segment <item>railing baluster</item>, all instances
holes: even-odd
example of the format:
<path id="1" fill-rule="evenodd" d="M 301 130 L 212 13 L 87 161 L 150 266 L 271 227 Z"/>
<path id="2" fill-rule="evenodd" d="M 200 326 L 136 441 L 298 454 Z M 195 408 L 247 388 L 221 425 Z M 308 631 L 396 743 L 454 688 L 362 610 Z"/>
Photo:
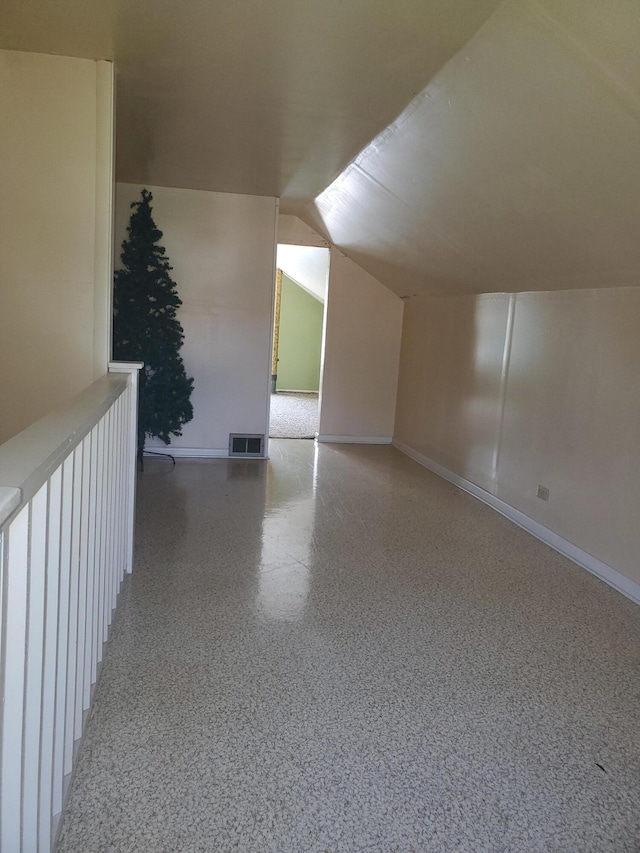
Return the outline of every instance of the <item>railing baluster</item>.
<path id="1" fill-rule="evenodd" d="M 119 498 L 119 515 L 118 528 L 119 550 L 119 587 L 123 582 L 126 570 L 126 536 L 127 530 L 126 515 L 127 511 L 126 476 L 126 401 L 124 395 L 119 400 L 120 411 L 119 416 L 120 423 L 118 441 Z"/>
<path id="2" fill-rule="evenodd" d="M 74 742 L 82 736 L 83 722 L 83 710 L 85 658 L 86 624 L 88 573 L 87 555 L 88 543 L 88 525 L 89 479 L 90 461 L 89 457 L 90 441 L 88 435 L 77 450 L 81 450 L 80 460 L 80 501 L 78 569 L 78 617 L 76 659 L 76 670 L 74 712 Z"/>
<path id="3" fill-rule="evenodd" d="M 137 402 L 136 365 L 113 365 L 114 372 L 130 374 L 126 378 L 105 377 L 95 383 L 69 413 L 55 413 L 0 448 L 0 689 L 3 700 L 0 709 L 0 850 L 18 853 L 50 853 L 64 804 L 65 790 L 79 741 L 124 574 L 131 569 L 135 475 L 135 406 Z M 87 405 L 94 405 L 90 421 L 74 421 L 71 411 L 87 418 Z M 15 447 L 18 463 L 9 453 Z M 27 463 L 37 457 L 34 468 Z"/>
<path id="4" fill-rule="evenodd" d="M 106 425 L 106 420 L 103 416 L 98 425 L 98 434 L 99 438 L 98 451 L 98 477 L 99 481 L 97 503 L 99 513 L 96 545 L 97 575 L 98 593 L 96 597 L 97 615 L 96 646 L 96 660 L 99 664 L 102 660 L 104 629 L 104 605 L 105 571 L 106 562 L 105 557 L 106 475 L 106 439 L 105 435 Z"/>
<path id="5" fill-rule="evenodd" d="M 49 486 L 46 574 L 46 585 L 42 713 L 41 730 L 42 744 L 41 753 L 38 830 L 38 850 L 42 853 L 50 851 L 51 835 L 53 776 L 54 763 L 53 758 L 55 722 L 55 704 L 58 626 L 59 575 L 60 565 L 60 524 L 62 508 L 62 468 L 58 468 L 52 475 Z"/>
<path id="6" fill-rule="evenodd" d="M 64 775 L 71 773 L 74 753 L 75 729 L 75 704 L 77 665 L 79 587 L 80 531 L 82 470 L 82 445 L 78 445 L 73 454 L 74 461 L 72 495 L 72 510 L 69 615 L 69 627 L 67 677 L 67 687 L 65 721 Z"/>
<path id="7" fill-rule="evenodd" d="M 129 471 L 136 471 L 135 444 L 131 440 L 133 418 L 131 408 L 135 387 L 132 382 L 123 396 L 125 411 L 125 426 L 123 460 L 125 475 L 125 513 L 124 548 L 125 572 L 131 572 L 132 566 L 133 526 L 133 519 L 129 516 L 133 511 L 133 505 L 135 493 L 135 479 L 130 476 Z"/>
<path id="8" fill-rule="evenodd" d="M 117 524 L 119 507 L 118 504 L 119 499 L 118 488 L 118 473 L 119 469 L 118 460 L 118 403 L 113 408 L 112 453 L 112 471 L 113 493 L 112 515 L 111 519 L 112 527 L 112 561 L 113 565 L 112 572 L 112 617 L 115 609 L 119 587 L 118 542 L 118 537 Z"/>
<path id="9" fill-rule="evenodd" d="M 114 484 L 113 531 L 114 565 L 114 582 L 113 587 L 114 603 L 120 588 L 120 537 L 119 533 L 120 511 L 120 461 L 119 457 L 120 447 L 119 439 L 120 421 L 120 399 L 114 407 L 113 451 L 114 453 L 114 468 L 113 472 Z"/>
<path id="10" fill-rule="evenodd" d="M 32 499 L 30 507 L 29 555 L 28 575 L 27 648 L 25 694 L 23 777 L 22 816 L 22 837 L 25 850 L 37 850 L 37 843 L 39 778 L 42 694 L 43 648 L 45 605 L 45 585 L 48 484 L 45 484 Z"/>
<path id="11" fill-rule="evenodd" d="M 111 524 L 111 601 L 111 619 L 112 621 L 117 598 L 118 590 L 117 539 L 117 515 L 118 509 L 117 476 L 118 469 L 117 458 L 117 403 L 112 410 L 113 416 L 111 438 L 111 468 L 112 500 L 110 520 Z"/>
<path id="12" fill-rule="evenodd" d="M 60 527 L 60 591 L 58 615 L 58 647 L 56 685 L 55 729 L 54 738 L 53 815 L 58 814 L 62 810 L 64 792 L 63 783 L 65 773 L 64 762 L 64 755 L 68 659 L 71 570 L 71 538 L 73 495 L 73 455 L 69 455 L 62 467 L 62 509 Z"/>
<path id="13" fill-rule="evenodd" d="M 83 709 L 88 709 L 91 701 L 91 689 L 96 677 L 95 670 L 95 652 L 96 584 L 97 565 L 96 560 L 96 537 L 97 517 L 96 513 L 97 493 L 97 451 L 98 431 L 96 425 L 90 435 L 91 444 L 90 457 L 89 492 L 89 510 L 88 569 L 87 611 L 86 647 L 85 658 L 84 691 Z"/>
<path id="14" fill-rule="evenodd" d="M 106 559 L 104 612 L 105 616 L 104 627 L 105 631 L 104 640 L 108 639 L 109 628 L 111 623 L 113 558 L 112 539 L 113 493 L 113 455 L 112 451 L 113 443 L 113 409 L 110 409 L 106 416 L 107 422 L 106 484 L 107 488 L 105 524 L 106 522 L 106 544 L 105 553 Z"/>
<path id="15" fill-rule="evenodd" d="M 118 427 L 116 440 L 117 442 L 117 473 L 118 485 L 117 490 L 118 496 L 117 519 L 116 533 L 117 537 L 118 569 L 118 589 L 120 589 L 124 575 L 124 551 L 123 542 L 126 529 L 125 522 L 125 511 L 123 487 L 123 426 L 124 410 L 123 405 L 124 401 L 122 397 L 118 401 Z"/>
<path id="16" fill-rule="evenodd" d="M 29 505 L 21 511 L 5 535 L 4 562 L 3 616 L 5 645 L 2 660 L 2 692 L 4 696 L 2 724 L 0 789 L 3 793 L 0 808 L 0 849 L 8 851 L 21 850 L 21 811 L 24 704 L 28 579 L 28 547 Z"/>

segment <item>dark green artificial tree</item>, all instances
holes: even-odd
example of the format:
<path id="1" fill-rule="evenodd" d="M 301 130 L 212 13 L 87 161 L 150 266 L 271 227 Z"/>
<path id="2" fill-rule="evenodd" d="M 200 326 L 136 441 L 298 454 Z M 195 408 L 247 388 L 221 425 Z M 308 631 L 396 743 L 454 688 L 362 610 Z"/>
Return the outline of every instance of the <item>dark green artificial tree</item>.
<path id="1" fill-rule="evenodd" d="M 152 217 L 152 193 L 143 188 L 141 200 L 130 204 L 133 211 L 127 231 L 129 236 L 122 244 L 122 269 L 115 271 L 113 336 L 114 342 L 114 359 L 144 362 L 139 382 L 138 458 L 142 460 L 146 436 L 157 437 L 168 445 L 172 435 L 181 435 L 181 427 L 194 417 L 190 398 L 194 379 L 187 377 L 180 351 L 184 337 L 183 329 L 176 316 L 177 310 L 182 303 L 170 274 L 171 268 L 163 247 L 157 243 L 163 237 Z"/>

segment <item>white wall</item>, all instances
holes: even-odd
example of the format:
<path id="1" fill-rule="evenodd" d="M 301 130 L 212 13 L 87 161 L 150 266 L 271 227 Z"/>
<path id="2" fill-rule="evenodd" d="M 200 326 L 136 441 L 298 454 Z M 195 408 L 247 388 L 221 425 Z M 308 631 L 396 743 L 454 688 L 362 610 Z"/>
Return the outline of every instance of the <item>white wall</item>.
<path id="1" fill-rule="evenodd" d="M 113 70 L 110 63 L 0 50 L 0 232 L 3 246 L 0 255 L 0 400 L 0 443 L 6 440 L 79 391 L 107 369 L 109 353 L 108 323 L 111 279 L 110 268 L 111 247 L 110 218 L 112 188 Z"/>
<path id="2" fill-rule="evenodd" d="M 322 356 L 321 401 L 319 436 L 323 441 L 390 441 L 393 434 L 402 323 L 403 304 L 401 300 L 335 248 L 331 248 L 325 317 L 325 337 Z M 317 246 L 331 246 L 323 238 L 295 216 L 279 215 L 278 243 Z"/>
<path id="3" fill-rule="evenodd" d="M 325 320 L 325 338 L 322 381 L 319 438 L 326 441 L 349 440 L 390 441 L 393 433 L 402 324 L 403 304 L 399 298 L 337 250 L 332 248 Z"/>
<path id="4" fill-rule="evenodd" d="M 640 504 L 640 333 L 640 288 L 621 287 L 612 289 L 416 299 L 406 302 L 395 438 L 420 455 L 471 481 L 636 583 L 640 583 L 638 508 Z M 550 489 L 548 503 L 535 496 L 538 483 Z"/>
<path id="5" fill-rule="evenodd" d="M 183 427 L 183 435 L 173 439 L 171 446 L 179 453 L 191 455 L 227 455 L 230 433 L 266 433 L 271 365 L 271 348 L 277 203 L 274 198 L 239 195 L 149 186 L 153 194 L 153 217 L 163 235 L 162 243 L 173 268 L 172 275 L 183 303 L 178 315 L 186 334 L 182 352 L 188 374 L 194 376 L 194 420 Z M 119 265 L 120 248 L 130 216 L 130 202 L 140 197 L 141 185 L 118 184 L 116 199 L 116 265 Z M 151 448 L 158 443 L 149 441 L 146 447 Z"/>

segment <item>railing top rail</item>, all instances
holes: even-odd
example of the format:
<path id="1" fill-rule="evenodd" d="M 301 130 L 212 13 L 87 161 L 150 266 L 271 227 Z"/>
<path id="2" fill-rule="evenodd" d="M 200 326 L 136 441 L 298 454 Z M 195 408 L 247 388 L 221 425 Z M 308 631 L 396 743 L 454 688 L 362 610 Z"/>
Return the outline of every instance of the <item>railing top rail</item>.
<path id="1" fill-rule="evenodd" d="M 22 501 L 22 490 L 18 488 L 0 486 L 0 529 L 6 519 L 10 517 L 18 508 Z"/>
<path id="2" fill-rule="evenodd" d="M 55 410 L 0 446 L 0 529 L 20 506 L 28 502 L 49 477 L 98 422 L 128 385 L 130 371 L 105 374 L 63 406 Z"/>

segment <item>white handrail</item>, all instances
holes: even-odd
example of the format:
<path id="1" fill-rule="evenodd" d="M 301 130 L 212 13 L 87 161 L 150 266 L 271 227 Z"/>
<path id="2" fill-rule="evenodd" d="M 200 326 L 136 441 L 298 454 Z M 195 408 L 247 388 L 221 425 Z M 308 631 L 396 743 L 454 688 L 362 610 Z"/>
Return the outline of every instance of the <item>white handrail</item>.
<path id="1" fill-rule="evenodd" d="M 138 364 L 112 363 L 109 372 L 66 405 L 0 446 L 0 687 L 2 694 L 0 741 L 0 851 L 49 853 L 53 846 L 76 751 L 86 717 L 123 576 L 132 569 L 135 477 Z"/>

